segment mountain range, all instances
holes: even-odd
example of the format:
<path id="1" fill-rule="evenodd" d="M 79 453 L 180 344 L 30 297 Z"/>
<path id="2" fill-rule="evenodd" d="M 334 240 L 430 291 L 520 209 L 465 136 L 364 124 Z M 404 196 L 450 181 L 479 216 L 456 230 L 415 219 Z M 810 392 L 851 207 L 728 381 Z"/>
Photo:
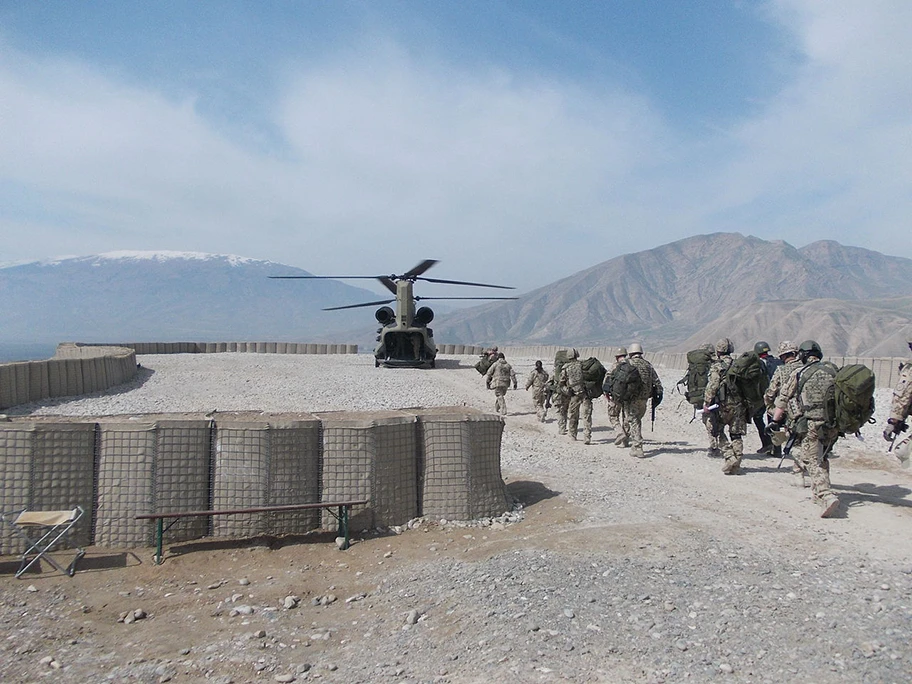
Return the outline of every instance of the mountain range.
<path id="1" fill-rule="evenodd" d="M 322 307 L 368 301 L 378 298 L 378 294 L 334 280 L 271 280 L 268 275 L 312 275 L 301 269 L 266 261 L 223 255 L 167 251 L 163 252 L 113 252 L 92 256 L 45 261 L 0 268 L 0 341 L 27 342 L 236 341 L 257 340 L 325 342 L 345 342 L 338 337 L 366 322 L 366 310 L 322 311 Z"/>
<path id="2" fill-rule="evenodd" d="M 912 261 L 830 241 L 816 242 L 803 247 L 732 233 L 694 236 L 652 249 L 617 257 L 510 300 L 437 314 L 433 325 L 437 342 L 475 344 L 612 346 L 638 341 L 649 350 L 683 351 L 726 335 L 741 350 L 764 338 L 774 347 L 782 339 L 816 339 L 829 355 L 906 356 L 905 336 L 912 334 Z M 266 261 L 221 255 L 175 252 L 115 252 L 99 255 L 0 267 L 0 342 L 189 340 L 196 341 L 264 340 L 355 343 L 371 349 L 376 327 L 371 308 L 324 312 L 321 308 L 376 300 L 383 295 L 334 280 L 270 280 L 271 275 L 310 275 L 308 271 Z"/>
<path id="3" fill-rule="evenodd" d="M 691 237 L 653 249 L 620 256 L 523 295 L 521 299 L 455 312 L 437 325 L 438 338 L 519 344 L 623 345 L 635 340 L 652 350 L 684 351 L 725 336 L 731 338 L 738 349 L 746 349 L 762 338 L 774 347 L 781 339 L 815 339 L 831 354 L 899 356 L 908 354 L 905 337 L 912 332 L 912 260 L 828 241 L 815 242 L 798 249 L 783 241 L 768 241 L 732 232 Z"/>

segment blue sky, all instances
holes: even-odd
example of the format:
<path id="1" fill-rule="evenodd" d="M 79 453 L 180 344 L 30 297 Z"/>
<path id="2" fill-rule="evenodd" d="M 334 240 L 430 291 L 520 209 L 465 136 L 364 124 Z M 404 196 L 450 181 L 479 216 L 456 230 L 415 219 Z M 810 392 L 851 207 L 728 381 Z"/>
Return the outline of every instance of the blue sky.
<path id="1" fill-rule="evenodd" d="M 400 273 L 427 257 L 442 260 L 430 276 L 511 284 L 525 292 L 614 257 L 704 232 L 735 231 L 802 245 L 825 238 L 912 258 L 908 218 L 912 213 L 912 2 L 855 0 L 520 2 L 130 2 L 32 3 L 0 0 L 0 229 L 3 235 L 2 263 L 121 250 L 176 250 L 236 254 L 294 265 L 319 274 Z"/>

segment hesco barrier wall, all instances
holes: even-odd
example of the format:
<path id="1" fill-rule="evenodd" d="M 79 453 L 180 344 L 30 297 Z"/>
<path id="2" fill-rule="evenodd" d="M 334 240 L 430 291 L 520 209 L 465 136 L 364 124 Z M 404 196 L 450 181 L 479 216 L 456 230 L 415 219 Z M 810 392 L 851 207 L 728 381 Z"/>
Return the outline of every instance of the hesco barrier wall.
<path id="1" fill-rule="evenodd" d="M 501 476 L 500 455 L 503 418 L 462 407 L 446 407 L 429 410 L 322 414 L 220 414 L 216 422 L 199 415 L 119 416 L 96 419 L 53 417 L 18 418 L 0 424 L 0 511 L 61 510 L 81 505 L 87 512 L 76 528 L 77 543 L 126 548 L 153 544 L 154 522 L 134 520 L 136 515 L 160 512 L 229 509 L 326 501 L 368 499 L 370 503 L 352 510 L 352 530 L 403 524 L 422 515 L 462 520 L 501 515 L 512 507 Z M 335 529 L 335 519 L 318 510 L 287 513 L 184 518 L 167 531 L 168 543 L 208 536 L 223 537 L 302 533 L 323 527 Z M 0 554 L 22 553 L 24 548 L 17 537 L 0 538 Z"/>
<path id="2" fill-rule="evenodd" d="M 79 348 L 88 348 L 96 346 L 111 346 L 122 347 L 134 350 L 138 355 L 193 353 L 268 353 L 291 354 L 358 354 L 358 345 L 344 344 L 323 344 L 288 342 L 258 342 L 133 342 L 99 345 L 79 344 Z M 57 351 L 57 356 L 61 355 L 60 345 Z"/>
<path id="3" fill-rule="evenodd" d="M 898 368 L 899 364 L 908 360 L 903 358 L 885 358 L 842 356 L 827 356 L 826 360 L 830 361 L 839 366 L 850 364 L 863 364 L 872 369 L 875 374 L 877 387 L 893 387 L 898 380 L 899 374 Z M 566 349 L 566 346 L 519 346 L 501 349 L 509 360 L 509 356 L 539 358 L 546 364 L 553 361 L 555 353 L 560 349 Z M 686 353 L 658 352 L 645 352 L 644 357 L 656 366 L 671 369 L 678 369 L 683 371 L 687 368 Z M 607 367 L 609 361 L 613 361 L 617 347 L 576 347 L 581 358 L 596 357 Z"/>
<path id="4" fill-rule="evenodd" d="M 86 347 L 74 345 L 59 345 L 54 358 L 41 361 L 31 361 L 0 364 L 0 410 L 14 406 L 49 398 L 87 394 L 105 390 L 133 379 L 137 371 L 136 354 L 132 349 L 107 346 Z"/>

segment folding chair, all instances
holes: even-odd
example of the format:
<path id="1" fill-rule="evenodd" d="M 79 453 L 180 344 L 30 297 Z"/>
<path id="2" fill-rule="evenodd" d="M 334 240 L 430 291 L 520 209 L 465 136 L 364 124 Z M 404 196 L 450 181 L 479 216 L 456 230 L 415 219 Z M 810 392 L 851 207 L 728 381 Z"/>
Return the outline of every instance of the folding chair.
<path id="1" fill-rule="evenodd" d="M 33 511 L 25 510 L 13 515 L 0 514 L 0 519 L 11 527 L 14 532 L 26 542 L 27 550 L 22 554 L 20 567 L 14 576 L 19 579 L 31 566 L 43 558 L 60 571 L 72 577 L 75 572 L 75 565 L 85 554 L 83 549 L 77 548 L 75 557 L 67 568 L 63 568 L 57 561 L 48 554 L 59 541 L 69 534 L 76 523 L 83 515 L 83 509 L 77 505 L 74 509 L 59 511 Z"/>

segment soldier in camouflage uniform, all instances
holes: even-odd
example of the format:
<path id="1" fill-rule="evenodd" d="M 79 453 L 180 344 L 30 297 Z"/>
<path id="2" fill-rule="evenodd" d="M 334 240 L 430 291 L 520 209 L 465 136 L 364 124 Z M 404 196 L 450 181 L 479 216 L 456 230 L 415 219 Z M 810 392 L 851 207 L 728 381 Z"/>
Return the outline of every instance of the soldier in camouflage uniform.
<path id="1" fill-rule="evenodd" d="M 592 413 L 592 402 L 584 384 L 582 366 L 576 349 L 572 349 L 569 354 L 569 360 L 562 367 L 558 382 L 558 387 L 561 394 L 568 397 L 567 412 L 567 431 L 571 439 L 576 441 L 579 423 L 581 418 L 583 422 L 584 441 L 587 445 L 591 443 Z"/>
<path id="2" fill-rule="evenodd" d="M 552 392 L 551 401 L 552 407 L 556 410 L 558 417 L 557 423 L 559 435 L 567 434 L 567 421 L 569 402 L 569 397 L 561 392 L 558 385 L 561 369 L 566 360 L 570 350 L 562 349 L 555 353 L 554 371 L 551 377 L 551 382 Z"/>
<path id="3" fill-rule="evenodd" d="M 605 380 L 606 385 L 603 387 L 608 403 L 608 409 L 609 423 L 616 430 L 615 444 L 621 445 L 618 440 L 625 441 L 629 438 L 629 429 L 625 417 L 622 417 L 622 405 L 610 397 L 610 380 L 612 374 L 627 357 L 627 350 L 623 346 L 617 349 L 615 356 L 615 362 L 611 369 L 606 373 Z"/>
<path id="4" fill-rule="evenodd" d="M 733 362 L 732 356 L 733 348 L 732 342 L 727 338 L 721 338 L 715 345 L 717 358 L 710 368 L 708 381 L 705 389 L 703 413 L 710 413 L 710 406 L 718 403 L 717 414 L 715 420 L 719 447 L 725 460 L 722 470 L 725 475 L 740 475 L 740 466 L 743 456 L 743 436 L 746 430 L 746 422 L 750 408 L 735 387 L 725 382 L 726 375 Z M 724 432 L 728 426 L 728 437 Z"/>
<path id="5" fill-rule="evenodd" d="M 893 391 L 890 416 L 887 421 L 888 425 L 884 432 L 884 438 L 891 442 L 895 440 L 899 433 L 908 428 L 906 420 L 912 410 L 912 359 L 901 364 L 899 379 Z M 912 336 L 907 340 L 911 352 L 912 350 Z"/>
<path id="6" fill-rule="evenodd" d="M 511 365 L 506 361 L 504 353 L 498 353 L 496 361 L 491 365 L 486 374 L 486 385 L 488 389 L 494 389 L 495 395 L 495 411 L 502 415 L 506 415 L 507 411 L 505 395 L 511 383 L 514 390 L 517 390 L 517 379 Z"/>
<path id="7" fill-rule="evenodd" d="M 628 346 L 629 362 L 635 367 L 640 375 L 643 388 L 639 396 L 623 404 L 622 409 L 628 422 L 631 448 L 631 455 L 640 458 L 644 457 L 642 431 L 642 419 L 646 412 L 648 399 L 654 396 L 658 397 L 656 404 L 660 401 L 663 394 L 663 388 L 660 380 L 654 368 L 643 356 L 643 351 L 640 343 L 633 343 Z"/>
<path id="8" fill-rule="evenodd" d="M 817 365 L 822 360 L 823 354 L 819 345 L 811 339 L 799 344 L 799 358 L 803 364 L 802 368 L 791 374 L 783 385 L 775 401 L 774 422 L 780 426 L 787 415 L 793 419 L 796 441 L 794 449 L 798 449 L 798 459 L 801 466 L 809 475 L 814 499 L 822 508 L 821 517 L 830 517 L 838 510 L 839 500 L 831 488 L 830 478 L 829 454 L 839 435 L 836 427 L 827 424 L 824 394 L 833 381 L 832 376 Z"/>
<path id="9" fill-rule="evenodd" d="M 532 395 L 533 401 L 539 422 L 545 422 L 547 411 L 545 406 L 546 390 L 550 375 L 543 368 L 542 360 L 536 360 L 534 369 L 530 372 L 525 385 L 527 392 L 531 387 L 533 391 Z"/>
<path id="10" fill-rule="evenodd" d="M 784 340 L 778 345 L 777 354 L 782 364 L 775 371 L 770 381 L 769 386 L 764 395 L 764 400 L 768 416 L 767 420 L 771 423 L 773 413 L 775 409 L 775 402 L 780 392 L 782 387 L 791 375 L 803 366 L 798 357 L 798 348 L 792 341 Z M 792 473 L 799 474 L 803 473 L 797 459 L 797 455 L 793 454 L 794 464 Z M 774 456 L 781 457 L 782 445 L 776 445 L 773 452 Z"/>

